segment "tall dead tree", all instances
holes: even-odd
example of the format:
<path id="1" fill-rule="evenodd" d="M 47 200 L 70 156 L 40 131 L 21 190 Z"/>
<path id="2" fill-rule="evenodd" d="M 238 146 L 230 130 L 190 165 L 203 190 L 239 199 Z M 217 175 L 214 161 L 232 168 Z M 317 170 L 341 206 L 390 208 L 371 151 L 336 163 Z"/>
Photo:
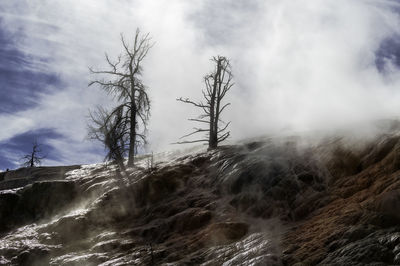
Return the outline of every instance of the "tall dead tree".
<path id="1" fill-rule="evenodd" d="M 205 128 L 194 128 L 194 131 L 182 137 L 181 139 L 191 136 L 198 133 L 205 133 L 205 137 L 199 139 L 176 142 L 179 144 L 201 142 L 208 142 L 209 149 L 213 149 L 217 147 L 219 143 L 227 139 L 230 135 L 230 131 L 226 131 L 230 123 L 231 122 L 226 123 L 221 120 L 221 114 L 230 103 L 223 104 L 222 102 L 227 92 L 231 89 L 234 84 L 233 81 L 233 77 L 229 60 L 225 57 L 221 56 L 217 56 L 210 59 L 215 65 L 214 71 L 204 77 L 205 86 L 206 88 L 202 92 L 204 100 L 197 102 L 193 101 L 188 98 L 179 98 L 176 100 L 193 105 L 196 107 L 200 108 L 203 113 L 198 118 L 188 120 L 193 121 L 209 125 Z M 221 123 L 224 126 L 220 126 Z"/>
<path id="2" fill-rule="evenodd" d="M 142 72 L 142 63 L 152 45 L 151 39 L 148 33 L 142 36 L 137 28 L 133 44 L 131 46 L 125 39 L 121 33 L 121 40 L 123 48 L 123 53 L 114 61 L 110 60 L 107 54 L 105 56 L 109 69 L 105 70 L 95 70 L 90 68 L 91 73 L 103 76 L 103 78 L 91 81 L 88 86 L 98 85 L 117 100 L 118 104 L 109 114 L 114 116 L 117 108 L 122 115 L 119 122 L 122 126 L 118 127 L 128 128 L 122 132 L 124 136 L 118 136 L 128 141 L 128 167 L 133 166 L 135 155 L 140 145 L 146 143 L 145 133 L 150 111 L 150 103 L 146 87 L 141 80 Z"/>
<path id="3" fill-rule="evenodd" d="M 32 151 L 28 154 L 22 157 L 21 160 L 23 160 L 23 161 L 22 165 L 25 167 L 34 167 L 41 164 L 41 161 L 47 156 L 42 155 L 41 145 L 36 142 L 38 141 L 34 141 L 32 145 Z"/>

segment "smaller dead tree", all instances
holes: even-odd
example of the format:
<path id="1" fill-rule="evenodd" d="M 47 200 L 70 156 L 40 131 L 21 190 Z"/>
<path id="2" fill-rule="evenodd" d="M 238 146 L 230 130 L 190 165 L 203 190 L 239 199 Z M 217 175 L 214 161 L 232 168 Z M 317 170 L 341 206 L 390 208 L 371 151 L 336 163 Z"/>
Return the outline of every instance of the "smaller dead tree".
<path id="1" fill-rule="evenodd" d="M 104 108 L 98 107 L 96 111 L 90 113 L 91 123 L 88 127 L 89 127 L 89 133 L 88 135 L 90 139 L 98 140 L 103 143 L 107 152 L 104 160 L 109 160 L 115 162 L 124 174 L 126 170 L 124 163 L 124 157 L 128 149 L 127 145 L 128 141 L 126 134 L 128 130 L 128 126 L 123 120 L 124 114 L 124 110 L 122 107 L 114 109 L 111 113 L 107 112 Z"/>
<path id="2" fill-rule="evenodd" d="M 233 77 L 229 60 L 223 56 L 212 57 L 211 61 L 216 65 L 214 71 L 204 77 L 204 80 L 206 89 L 202 91 L 204 100 L 197 102 L 193 101 L 188 98 L 178 98 L 177 100 L 181 102 L 190 104 L 201 109 L 202 113 L 198 118 L 188 120 L 208 125 L 206 128 L 194 128 L 194 131 L 180 138 L 183 139 L 198 133 L 205 133 L 205 137 L 199 139 L 176 142 L 179 144 L 201 142 L 208 142 L 209 149 L 215 149 L 219 143 L 227 139 L 230 135 L 230 131 L 227 131 L 230 122 L 226 123 L 221 119 L 221 114 L 230 103 L 223 104 L 223 100 L 227 92 L 231 89 L 234 84 L 233 81 Z"/>
<path id="3" fill-rule="evenodd" d="M 42 161 L 46 156 L 42 154 L 41 145 L 36 142 L 38 141 L 34 141 L 32 147 L 32 151 L 28 154 L 22 157 L 21 160 L 23 161 L 22 165 L 25 167 L 34 167 L 41 164 Z"/>

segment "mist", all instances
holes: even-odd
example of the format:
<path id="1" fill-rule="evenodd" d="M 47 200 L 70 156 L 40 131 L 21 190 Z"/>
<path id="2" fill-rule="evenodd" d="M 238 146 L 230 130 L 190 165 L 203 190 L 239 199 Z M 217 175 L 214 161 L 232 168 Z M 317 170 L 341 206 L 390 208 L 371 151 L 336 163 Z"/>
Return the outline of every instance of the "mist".
<path id="1" fill-rule="evenodd" d="M 332 0 L 230 1 L 226 0 L 212 1 L 130 1 L 88 0 L 84 2 L 73 0 L 54 3 L 48 0 L 13 1 L 5 0 L 0 5 L 1 25 L 12 37 L 18 49 L 28 56 L 35 71 L 55 73 L 62 81 L 62 89 L 51 85 L 39 94 L 35 105 L 26 110 L 0 114 L 1 126 L 0 141 L 6 141 L 16 135 L 42 128 L 53 128 L 65 138 L 46 141 L 63 155 L 61 159 L 49 163 L 97 162 L 103 158 L 94 147 L 100 144 L 85 141 L 88 109 L 100 105 L 111 106 L 113 101 L 98 88 L 86 86 L 93 77 L 89 75 L 88 66 L 100 68 L 105 66 L 104 51 L 114 58 L 121 52 L 120 33 L 132 38 L 137 27 L 143 32 L 149 32 L 155 43 L 144 62 L 143 81 L 147 85 L 152 104 L 147 150 L 161 151 L 177 147 L 170 145 L 196 125 L 186 119 L 197 116 L 197 110 L 175 101 L 179 96 L 201 99 L 204 86 L 202 77 L 212 70 L 211 56 L 226 55 L 231 61 L 235 85 L 225 99 L 232 103 L 222 120 L 231 121 L 232 141 L 266 134 L 297 131 L 330 130 L 358 123 L 369 123 L 379 119 L 398 118 L 400 110 L 400 82 L 399 61 L 400 51 L 396 46 L 399 40 L 400 29 L 399 4 L 394 1 L 350 1 Z"/>

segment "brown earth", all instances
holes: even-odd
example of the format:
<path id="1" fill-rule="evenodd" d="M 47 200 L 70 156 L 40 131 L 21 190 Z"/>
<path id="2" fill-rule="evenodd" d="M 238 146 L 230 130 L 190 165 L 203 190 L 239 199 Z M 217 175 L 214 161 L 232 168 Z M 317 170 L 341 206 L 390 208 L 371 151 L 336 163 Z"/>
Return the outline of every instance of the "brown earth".
<path id="1" fill-rule="evenodd" d="M 317 209 L 305 219 L 298 222 L 283 238 L 283 246 L 287 248 L 283 253 L 284 263 L 290 265 L 301 262 L 301 265 L 331 264 L 340 265 L 364 265 L 369 263 L 400 264 L 400 256 L 399 249 L 400 240 L 395 237 L 399 234 L 400 216 L 400 163 L 399 136 L 382 136 L 371 145 L 357 152 L 347 150 L 335 151 L 333 156 L 325 163 L 332 176 L 328 190 L 320 196 L 330 199 L 326 205 Z M 370 245 L 370 250 L 357 250 L 357 246 L 353 246 L 353 252 L 346 253 L 346 248 L 357 242 L 361 245 Z M 385 245 L 380 239 L 388 234 L 395 238 L 389 246 Z"/>

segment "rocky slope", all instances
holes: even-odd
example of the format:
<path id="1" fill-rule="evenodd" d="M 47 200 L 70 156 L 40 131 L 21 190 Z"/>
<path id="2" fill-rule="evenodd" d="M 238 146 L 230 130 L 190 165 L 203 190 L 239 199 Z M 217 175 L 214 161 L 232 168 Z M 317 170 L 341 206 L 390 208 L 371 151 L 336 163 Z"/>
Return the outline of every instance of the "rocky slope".
<path id="1" fill-rule="evenodd" d="M 395 265 L 400 263 L 400 136 L 392 129 L 373 137 L 360 139 L 345 137 L 308 138 L 296 137 L 267 138 L 223 147 L 215 151 L 200 151 L 178 155 L 156 155 L 154 167 L 147 167 L 148 158 L 141 158 L 135 168 L 128 170 L 128 175 L 122 178 L 115 174 L 115 166 L 105 164 L 63 167 L 24 169 L 0 174 L 0 265 L 368 265 Z"/>

